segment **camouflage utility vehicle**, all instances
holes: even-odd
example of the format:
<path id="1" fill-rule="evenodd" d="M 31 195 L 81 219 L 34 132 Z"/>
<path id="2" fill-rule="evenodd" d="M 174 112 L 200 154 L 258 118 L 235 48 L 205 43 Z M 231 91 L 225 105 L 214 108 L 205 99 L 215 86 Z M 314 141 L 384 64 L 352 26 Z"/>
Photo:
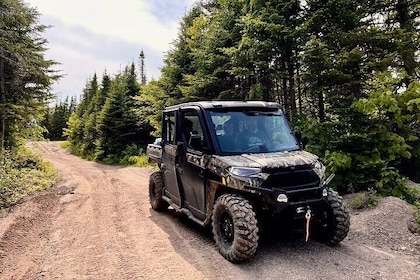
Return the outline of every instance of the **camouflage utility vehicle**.
<path id="1" fill-rule="evenodd" d="M 263 220 L 269 220 L 268 225 L 294 225 L 302 231 L 302 238 L 317 237 L 324 242 L 331 245 L 337 244 L 346 237 L 350 224 L 348 211 L 340 196 L 327 186 L 332 177 L 325 179 L 325 168 L 316 156 L 302 150 L 288 123 L 284 114 L 277 103 L 223 101 L 225 102 L 193 102 L 169 107 L 164 110 L 163 114 L 161 139 L 148 146 L 147 153 L 149 160 L 157 163 L 161 171 L 151 174 L 149 184 L 150 204 L 155 211 L 164 211 L 170 206 L 177 211 L 185 214 L 192 220 L 203 226 L 211 225 L 215 241 L 220 253 L 228 260 L 234 262 L 245 260 L 255 253 L 258 245 L 260 229 Z"/>

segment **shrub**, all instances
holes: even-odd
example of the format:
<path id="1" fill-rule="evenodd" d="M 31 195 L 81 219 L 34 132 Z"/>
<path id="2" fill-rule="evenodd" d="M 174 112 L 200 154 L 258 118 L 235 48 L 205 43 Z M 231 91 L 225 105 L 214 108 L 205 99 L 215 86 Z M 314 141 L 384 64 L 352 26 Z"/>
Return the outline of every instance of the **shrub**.
<path id="1" fill-rule="evenodd" d="M 349 203 L 351 208 L 356 209 L 376 208 L 378 202 L 378 198 L 375 190 L 371 189 L 368 190 L 370 191 L 359 192 L 361 193 L 356 193 L 352 199 L 350 199 Z"/>
<path id="2" fill-rule="evenodd" d="M 414 213 L 412 218 L 409 224 L 409 230 L 414 234 L 420 235 L 420 201 L 417 201 L 414 205 Z"/>
<path id="3" fill-rule="evenodd" d="M 39 156 L 35 155 L 27 149 L 21 147 L 12 151 L 5 150 L 7 151 L 0 152 L 0 209 L 7 208 L 17 203 L 26 196 L 40 190 L 48 188 L 56 181 L 56 175 L 52 167 L 49 163 L 43 161 Z"/>

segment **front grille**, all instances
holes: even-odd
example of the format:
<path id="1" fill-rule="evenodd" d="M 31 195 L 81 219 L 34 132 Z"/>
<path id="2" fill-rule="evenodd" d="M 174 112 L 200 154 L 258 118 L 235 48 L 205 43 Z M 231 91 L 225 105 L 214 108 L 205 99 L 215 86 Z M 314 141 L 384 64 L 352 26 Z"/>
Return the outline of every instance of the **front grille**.
<path id="1" fill-rule="evenodd" d="M 317 174 L 311 169 L 306 169 L 294 170 L 289 168 L 284 170 L 277 170 L 271 173 L 267 179 L 263 184 L 262 187 L 272 189 L 280 189 L 286 191 L 290 190 L 294 190 L 318 187 L 320 184 L 320 180 Z"/>

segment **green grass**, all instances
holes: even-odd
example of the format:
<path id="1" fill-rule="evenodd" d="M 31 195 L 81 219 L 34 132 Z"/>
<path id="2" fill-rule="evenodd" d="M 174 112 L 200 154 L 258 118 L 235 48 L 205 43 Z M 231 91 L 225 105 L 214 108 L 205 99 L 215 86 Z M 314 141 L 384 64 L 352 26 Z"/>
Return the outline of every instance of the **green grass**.
<path id="1" fill-rule="evenodd" d="M 71 143 L 68 141 L 63 141 L 60 145 L 61 148 L 66 149 L 71 149 Z"/>
<path id="2" fill-rule="evenodd" d="M 367 208 L 371 209 L 376 207 L 378 202 L 378 198 L 375 191 L 370 191 L 368 192 L 364 192 L 356 193 L 352 199 L 350 199 L 349 204 L 351 208 L 359 210 L 362 209 L 367 209 Z"/>
<path id="3" fill-rule="evenodd" d="M 126 156 L 120 160 L 119 164 L 124 165 L 139 167 L 151 167 L 152 165 L 148 162 L 147 157 L 146 155 L 140 155 L 138 156 Z"/>
<path id="4" fill-rule="evenodd" d="M 138 148 L 136 145 L 129 146 L 123 151 L 119 154 L 112 154 L 105 156 L 102 160 L 97 160 L 95 154 L 84 155 L 76 154 L 78 156 L 82 158 L 90 161 L 94 161 L 105 164 L 110 165 L 132 166 L 139 167 L 154 167 L 155 165 L 148 162 L 146 154 L 142 154 L 143 150 Z M 64 141 L 61 145 L 62 148 L 67 149 L 72 149 L 70 141 Z"/>
<path id="5" fill-rule="evenodd" d="M 31 194 L 51 187 L 57 179 L 56 174 L 52 166 L 48 163 L 42 160 L 40 156 L 35 154 L 23 147 L 19 147 L 18 149 L 11 151 L 8 150 L 0 152 L 0 209 L 8 208 L 20 202 L 25 197 Z"/>

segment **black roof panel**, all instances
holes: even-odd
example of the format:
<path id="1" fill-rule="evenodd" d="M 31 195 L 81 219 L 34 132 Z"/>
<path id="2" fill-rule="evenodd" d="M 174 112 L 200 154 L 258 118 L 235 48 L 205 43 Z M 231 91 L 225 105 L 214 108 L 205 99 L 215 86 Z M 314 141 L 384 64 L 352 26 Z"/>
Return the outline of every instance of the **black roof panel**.
<path id="1" fill-rule="evenodd" d="M 180 109 L 197 107 L 204 109 L 239 108 L 280 108 L 279 104 L 273 102 L 255 101 L 202 101 L 198 102 L 191 102 L 170 106 L 165 109 L 165 111 L 172 111 Z"/>

